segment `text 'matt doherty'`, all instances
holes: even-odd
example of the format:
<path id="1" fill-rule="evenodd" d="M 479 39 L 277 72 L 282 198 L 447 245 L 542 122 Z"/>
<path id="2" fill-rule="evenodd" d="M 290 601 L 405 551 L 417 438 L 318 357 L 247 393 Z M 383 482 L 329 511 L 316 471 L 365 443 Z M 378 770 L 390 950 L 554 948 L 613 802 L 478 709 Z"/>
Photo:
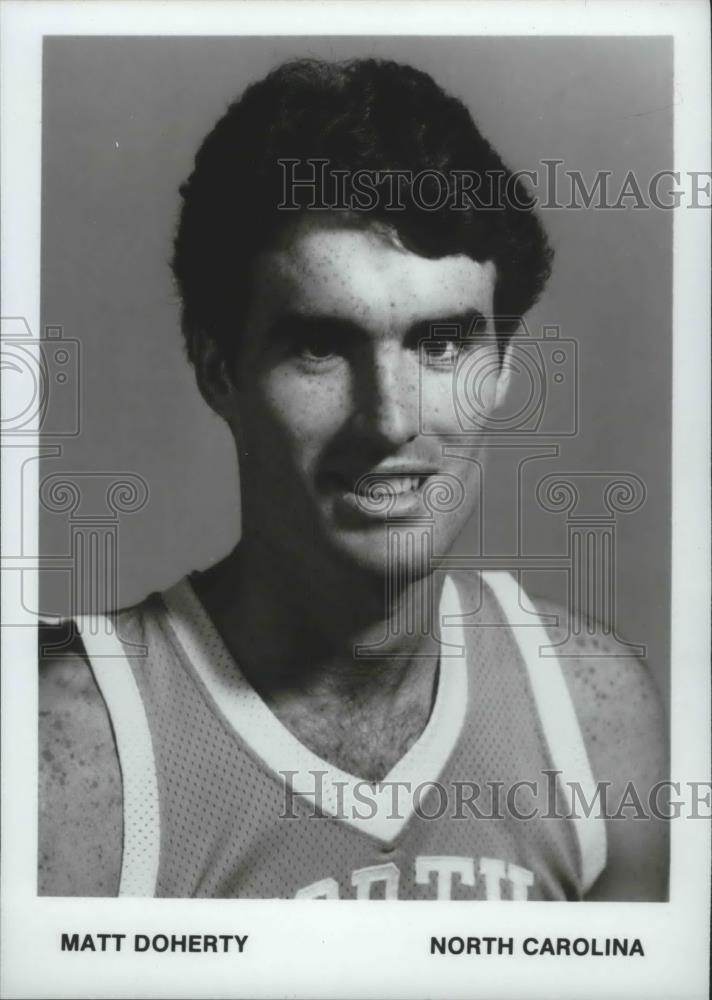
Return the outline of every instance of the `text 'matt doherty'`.
<path id="1" fill-rule="evenodd" d="M 249 935 L 225 934 L 165 934 L 161 933 L 152 935 L 139 933 L 128 935 L 124 933 L 72 933 L 62 932 L 61 937 L 61 950 L 73 952 L 120 952 L 124 951 L 170 953 L 231 953 L 242 954 Z"/>

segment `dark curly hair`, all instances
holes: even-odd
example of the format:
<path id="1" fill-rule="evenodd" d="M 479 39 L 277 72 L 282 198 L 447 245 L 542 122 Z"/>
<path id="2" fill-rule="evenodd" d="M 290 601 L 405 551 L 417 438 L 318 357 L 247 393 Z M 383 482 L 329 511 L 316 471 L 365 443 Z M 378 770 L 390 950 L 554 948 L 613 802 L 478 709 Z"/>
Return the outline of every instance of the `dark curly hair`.
<path id="1" fill-rule="evenodd" d="M 462 102 L 444 92 L 425 72 L 391 61 L 364 59 L 335 63 L 312 59 L 286 62 L 253 85 L 225 113 L 202 143 L 189 179 L 179 188 L 183 201 L 175 240 L 172 267 L 182 302 L 182 325 L 189 358 L 194 361 L 201 336 L 213 339 L 226 359 L 234 359 L 236 342 L 249 299 L 251 266 L 255 254 L 271 245 L 295 214 L 278 207 L 283 198 L 284 169 L 279 160 L 328 159 L 327 189 L 333 171 L 435 171 L 452 180 L 455 171 L 474 173 L 509 193 L 490 208 L 467 205 L 466 210 L 454 209 L 449 202 L 436 210 L 424 210 L 419 202 L 406 184 L 404 210 L 388 209 L 389 198 L 378 198 L 367 217 L 393 227 L 406 247 L 428 258 L 463 253 L 477 261 L 492 260 L 496 266 L 495 309 L 498 338 L 502 349 L 521 317 L 538 298 L 550 273 L 552 251 L 534 209 L 533 198 L 482 136 Z M 308 212 L 312 194 L 294 191 L 300 209 Z M 324 190 L 325 203 L 335 204 L 335 190 Z"/>

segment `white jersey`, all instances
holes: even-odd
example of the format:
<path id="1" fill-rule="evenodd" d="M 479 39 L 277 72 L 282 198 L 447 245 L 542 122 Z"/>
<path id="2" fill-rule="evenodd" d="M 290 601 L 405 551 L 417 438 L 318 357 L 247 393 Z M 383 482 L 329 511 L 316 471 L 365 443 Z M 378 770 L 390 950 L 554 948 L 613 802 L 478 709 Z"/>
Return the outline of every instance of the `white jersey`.
<path id="1" fill-rule="evenodd" d="M 123 783 L 124 845 L 120 894 L 137 896 L 392 899 L 580 899 L 602 871 L 606 849 L 603 819 L 568 816 L 573 782 L 591 802 L 593 779 L 577 718 L 557 658 L 539 653 L 549 642 L 542 625 L 514 578 L 505 573 L 483 574 L 487 622 L 466 646 L 458 588 L 447 578 L 440 607 L 442 640 L 437 689 L 431 716 L 422 734 L 381 783 L 374 785 L 329 764 L 305 747 L 283 726 L 241 674 L 187 577 L 168 591 L 111 617 L 77 619 L 89 661 L 107 706 L 115 736 Z"/>

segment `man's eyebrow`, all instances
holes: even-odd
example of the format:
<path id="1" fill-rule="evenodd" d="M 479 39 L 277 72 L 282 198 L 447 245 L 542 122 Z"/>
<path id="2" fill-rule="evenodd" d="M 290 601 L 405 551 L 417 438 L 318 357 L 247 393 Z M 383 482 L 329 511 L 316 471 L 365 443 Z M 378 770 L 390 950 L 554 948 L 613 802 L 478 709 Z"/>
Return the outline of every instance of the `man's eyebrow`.
<path id="1" fill-rule="evenodd" d="M 308 315 L 297 313 L 287 313 L 276 318 L 269 328 L 269 336 L 276 340 L 291 340 L 307 334 L 312 336 L 319 333 L 340 334 L 346 337 L 364 333 L 363 328 L 357 323 L 346 318 L 328 314 L 316 315 Z"/>
<path id="2" fill-rule="evenodd" d="M 338 335 L 348 338 L 356 336 L 362 337 L 369 332 L 356 321 L 338 315 L 326 314 L 311 315 L 295 312 L 288 312 L 276 318 L 270 325 L 268 331 L 269 337 L 276 341 L 292 341 L 321 334 Z M 455 335 L 462 338 L 485 332 L 485 315 L 475 308 L 455 313 L 418 320 L 409 326 L 405 336 L 409 341 L 425 339 L 431 337 L 451 337 Z"/>
<path id="3" fill-rule="evenodd" d="M 484 314 L 475 308 L 435 318 L 431 318 L 420 320 L 410 326 L 408 333 L 410 337 L 422 338 L 452 336 L 455 331 L 460 338 L 477 333 L 485 332 Z"/>

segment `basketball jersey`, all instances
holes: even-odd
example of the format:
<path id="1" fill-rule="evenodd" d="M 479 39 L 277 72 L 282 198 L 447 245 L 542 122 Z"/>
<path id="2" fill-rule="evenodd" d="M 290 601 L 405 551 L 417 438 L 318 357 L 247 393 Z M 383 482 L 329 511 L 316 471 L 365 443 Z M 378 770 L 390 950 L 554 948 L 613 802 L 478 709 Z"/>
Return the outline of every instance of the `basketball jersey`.
<path id="1" fill-rule="evenodd" d="M 576 715 L 557 659 L 539 654 L 549 641 L 532 605 L 509 573 L 482 573 L 486 625 L 478 625 L 475 640 L 465 647 L 466 620 L 455 583 L 446 577 L 440 607 L 440 655 L 436 693 L 430 717 L 420 737 L 380 783 L 366 782 L 329 764 L 304 746 L 275 716 L 243 676 L 188 579 L 114 616 L 76 619 L 84 646 L 111 719 L 122 776 L 124 835 L 120 895 L 178 897 L 579 900 L 604 868 L 606 847 L 603 819 L 575 814 L 572 783 L 592 802 L 593 779 Z"/>

